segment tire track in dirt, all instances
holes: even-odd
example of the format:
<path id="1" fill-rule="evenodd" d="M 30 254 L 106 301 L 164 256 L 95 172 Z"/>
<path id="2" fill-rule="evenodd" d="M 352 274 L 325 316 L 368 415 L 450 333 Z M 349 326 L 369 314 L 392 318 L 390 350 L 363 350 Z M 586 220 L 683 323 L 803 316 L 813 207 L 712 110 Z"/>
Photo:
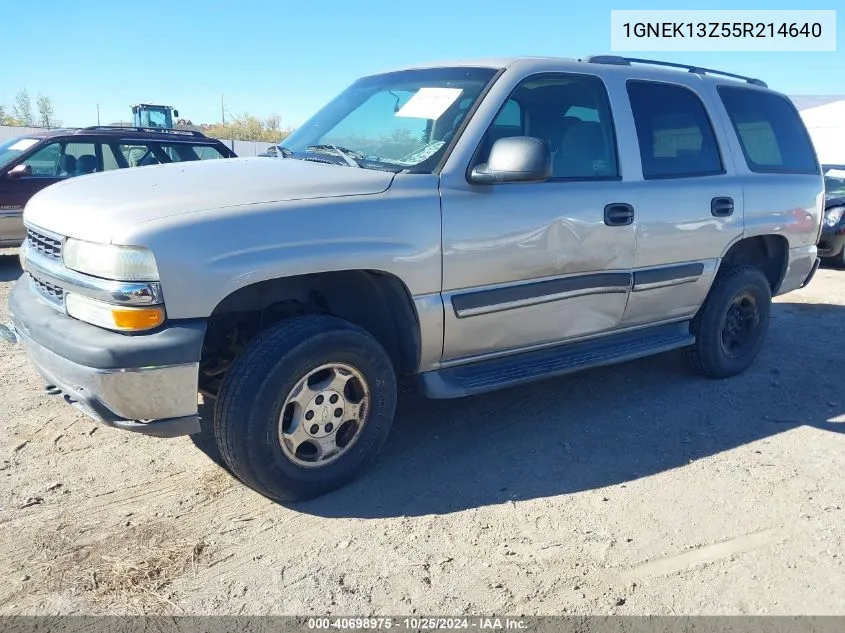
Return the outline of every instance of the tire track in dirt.
<path id="1" fill-rule="evenodd" d="M 2 523 L 3 530 L 13 533 L 23 529 L 28 525 L 36 523 L 48 530 L 55 530 L 56 526 L 65 523 L 75 524 L 100 519 L 97 523 L 100 529 L 115 527 L 122 517 L 111 523 L 107 523 L 102 519 L 122 508 L 151 498 L 164 501 L 185 491 L 184 482 L 196 481 L 196 474 L 183 472 L 117 489 L 98 494 L 71 508 L 66 508 L 63 504 L 59 506 L 36 506 Z M 0 539 L 0 568 L 6 567 L 20 550 L 21 543 L 14 540 L 15 539 Z M 160 482 L 168 482 L 163 486 L 153 485 Z"/>
<path id="2" fill-rule="evenodd" d="M 630 580 L 634 580 L 645 577 L 669 575 L 688 570 L 698 566 L 706 565 L 735 555 L 760 549 L 774 544 L 786 542 L 788 533 L 782 528 L 770 528 L 761 531 L 715 543 L 700 546 L 666 557 L 644 562 L 630 569 L 618 571 L 621 577 Z"/>

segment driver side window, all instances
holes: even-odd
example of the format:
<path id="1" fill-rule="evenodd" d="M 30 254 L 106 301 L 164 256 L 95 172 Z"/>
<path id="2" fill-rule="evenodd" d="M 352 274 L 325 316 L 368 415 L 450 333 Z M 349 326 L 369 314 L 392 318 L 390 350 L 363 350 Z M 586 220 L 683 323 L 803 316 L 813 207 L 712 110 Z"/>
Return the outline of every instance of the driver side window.
<path id="1" fill-rule="evenodd" d="M 57 142 L 53 142 L 43 147 L 21 163 L 29 166 L 32 171 L 28 177 L 37 178 L 53 178 L 60 176 L 59 161 L 61 153 L 61 145 Z"/>
<path id="2" fill-rule="evenodd" d="M 551 154 L 552 180 L 603 180 L 619 178 L 616 142 L 607 92 L 602 80 L 595 76 L 555 73 L 534 76 L 523 81 L 513 92 L 486 133 L 479 152 L 478 163 L 486 162 L 493 144 L 500 138 L 522 135 L 541 139 Z"/>
<path id="3" fill-rule="evenodd" d="M 57 141 L 46 145 L 21 163 L 31 167 L 31 178 L 66 178 L 93 173 L 101 171 L 97 154 L 97 148 L 95 144 L 90 142 L 79 142 Z"/>

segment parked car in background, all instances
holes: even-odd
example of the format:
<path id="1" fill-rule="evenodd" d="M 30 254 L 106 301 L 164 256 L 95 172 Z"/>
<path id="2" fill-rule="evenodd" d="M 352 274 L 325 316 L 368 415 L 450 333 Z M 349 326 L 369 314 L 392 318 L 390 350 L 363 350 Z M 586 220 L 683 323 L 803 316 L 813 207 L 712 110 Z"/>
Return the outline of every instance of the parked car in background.
<path id="1" fill-rule="evenodd" d="M 845 268 L 845 164 L 837 165 L 823 165 L 825 188 L 825 217 L 822 235 L 818 246 L 819 254 L 826 262 L 839 267 Z"/>
<path id="2" fill-rule="evenodd" d="M 173 129 L 169 130 L 128 127 L 96 126 L 78 129 L 47 130 L 17 137 L 0 144 L 0 247 L 18 247 L 26 237 L 22 217 L 24 206 L 35 193 L 54 183 L 73 177 L 123 168 L 178 162 L 236 157 L 235 153 L 221 142 L 194 131 Z"/>

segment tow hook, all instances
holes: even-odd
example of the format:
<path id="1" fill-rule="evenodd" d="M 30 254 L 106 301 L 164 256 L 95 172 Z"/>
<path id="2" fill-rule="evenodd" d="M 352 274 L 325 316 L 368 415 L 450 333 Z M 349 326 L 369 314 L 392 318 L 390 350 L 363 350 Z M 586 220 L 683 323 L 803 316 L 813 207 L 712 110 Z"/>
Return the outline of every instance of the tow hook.
<path id="1" fill-rule="evenodd" d="M 18 342 L 18 338 L 16 334 L 14 326 L 10 323 L 6 324 L 0 324 L 0 339 L 1 339 L 13 345 Z"/>

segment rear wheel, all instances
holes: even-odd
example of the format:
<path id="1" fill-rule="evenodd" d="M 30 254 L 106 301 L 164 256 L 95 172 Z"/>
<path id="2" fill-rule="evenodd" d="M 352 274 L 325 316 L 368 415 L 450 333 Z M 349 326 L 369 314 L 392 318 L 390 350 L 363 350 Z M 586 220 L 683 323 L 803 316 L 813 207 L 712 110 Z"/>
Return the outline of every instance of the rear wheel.
<path id="1" fill-rule="evenodd" d="M 692 329 L 697 338 L 695 344 L 687 349 L 687 359 L 695 370 L 705 376 L 713 378 L 725 378 L 741 374 L 753 363 L 762 347 L 768 329 L 771 306 L 771 291 L 767 277 L 755 266 L 741 266 L 725 272 L 718 277 L 701 309 L 693 321 Z"/>
<path id="2" fill-rule="evenodd" d="M 295 318 L 269 329 L 257 337 L 230 369 L 221 387 L 215 413 L 215 437 L 224 460 L 233 473 L 249 486 L 276 501 L 295 501 L 316 497 L 351 482 L 377 455 L 390 429 L 396 404 L 396 379 L 390 359 L 376 340 L 360 327 L 330 316 L 307 316 Z"/>

